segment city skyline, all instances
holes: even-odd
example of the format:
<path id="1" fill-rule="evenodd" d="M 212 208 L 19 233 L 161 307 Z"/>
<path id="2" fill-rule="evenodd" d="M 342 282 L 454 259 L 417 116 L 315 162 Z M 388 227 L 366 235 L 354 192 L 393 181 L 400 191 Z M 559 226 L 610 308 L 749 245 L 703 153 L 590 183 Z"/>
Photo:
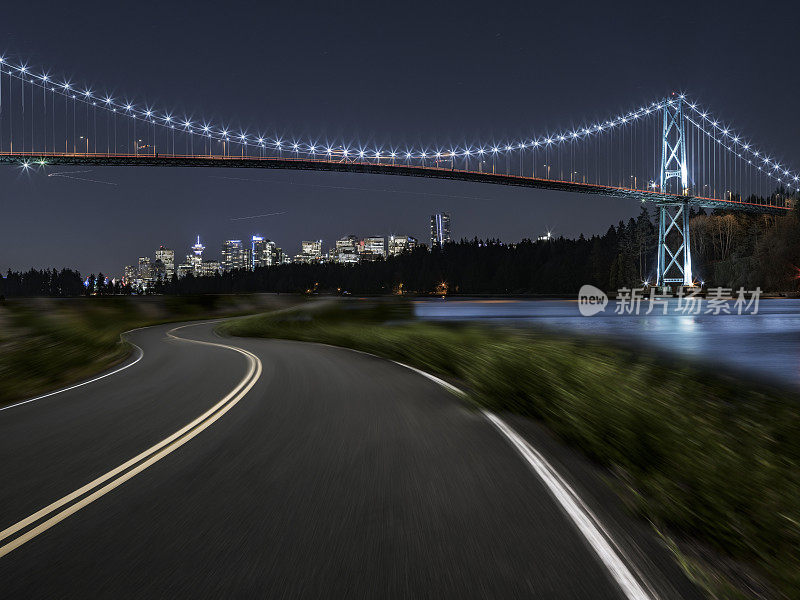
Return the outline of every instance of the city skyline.
<path id="1" fill-rule="evenodd" d="M 351 234 L 341 236 L 325 249 L 323 240 L 301 240 L 300 253 L 292 255 L 262 235 L 253 235 L 248 239 L 229 239 L 222 242 L 219 255 L 203 254 L 208 248 L 198 234 L 182 262 L 178 262 L 181 251 L 161 244 L 154 252 L 154 260 L 148 255 L 139 257 L 137 262 L 123 266 L 120 273 L 97 271 L 97 277 L 102 274 L 105 280 L 114 281 L 120 280 L 142 290 L 150 288 L 159 281 L 166 282 L 175 277 L 182 278 L 190 274 L 197 277 L 214 275 L 239 270 L 254 270 L 261 267 L 270 267 L 288 264 L 336 263 L 351 264 L 389 258 L 424 246 L 414 236 L 406 235 L 374 236 L 361 237 Z M 94 271 L 86 276 L 86 280 L 95 275 Z"/>

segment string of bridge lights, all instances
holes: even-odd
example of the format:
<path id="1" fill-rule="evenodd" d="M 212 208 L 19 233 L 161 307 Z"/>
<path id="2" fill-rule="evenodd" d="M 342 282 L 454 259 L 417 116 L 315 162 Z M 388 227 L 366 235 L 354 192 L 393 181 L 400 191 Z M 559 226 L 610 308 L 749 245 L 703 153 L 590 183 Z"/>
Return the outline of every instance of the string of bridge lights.
<path id="1" fill-rule="evenodd" d="M 749 164 L 757 167 L 760 172 L 780 183 L 787 183 L 787 190 L 792 191 L 792 181 L 796 190 L 800 190 L 800 176 L 785 167 L 780 165 L 778 161 L 772 159 L 765 153 L 757 149 L 751 144 L 746 142 L 730 128 L 725 126 L 706 111 L 698 107 L 696 103 L 687 103 L 688 107 L 699 117 L 700 123 L 685 115 L 686 120 L 696 127 L 708 137 Z M 737 150 L 737 146 L 744 151 L 744 155 Z M 705 123 L 710 127 L 711 131 L 702 124 Z M 733 143 L 733 148 L 728 144 Z"/>
<path id="2" fill-rule="evenodd" d="M 412 159 L 465 157 L 551 146 L 555 144 L 586 138 L 591 135 L 611 131 L 615 128 L 635 123 L 640 119 L 655 113 L 663 107 L 663 102 L 653 102 L 648 106 L 593 124 L 527 141 L 502 144 L 490 144 L 445 150 L 432 151 L 416 149 L 385 151 L 379 149 L 369 150 L 361 148 L 354 150 L 345 146 L 341 148 L 313 143 L 287 142 L 277 138 L 271 139 L 242 132 L 234 133 L 223 127 L 217 127 L 209 123 L 197 124 L 186 118 L 178 119 L 166 112 L 161 112 L 149 107 L 141 108 L 130 102 L 121 103 L 108 95 L 99 96 L 87 87 L 82 89 L 67 81 L 57 82 L 46 74 L 36 74 L 26 65 L 14 64 L 0 56 L 0 75 L 5 74 L 70 99 L 172 130 L 180 131 L 218 141 L 232 142 L 240 145 L 295 152 L 309 155 L 332 154 L 365 158 L 400 158 Z"/>
<path id="3" fill-rule="evenodd" d="M 272 139 L 240 132 L 234 134 L 224 127 L 217 127 L 210 123 L 196 124 L 187 118 L 177 119 L 167 112 L 161 112 L 149 107 L 141 108 L 130 102 L 119 102 L 109 95 L 99 96 L 87 87 L 80 89 L 68 81 L 57 82 L 45 73 L 36 74 L 27 65 L 10 63 L 5 57 L 0 57 L 0 75 L 5 74 L 67 98 L 171 130 L 184 132 L 216 141 L 237 143 L 243 146 L 293 152 L 314 157 L 321 155 L 373 159 L 394 159 L 419 160 L 493 155 L 527 149 L 548 148 L 554 145 L 581 140 L 628 126 L 659 112 L 667 105 L 672 106 L 676 100 L 670 99 L 656 101 L 625 114 L 574 129 L 529 140 L 503 144 L 489 144 L 444 150 L 407 149 L 403 151 L 359 148 L 354 150 L 344 145 L 340 148 L 327 144 L 287 142 L 276 137 Z M 733 149 L 725 142 L 723 146 L 741 158 L 746 158 L 735 149 L 737 145 L 750 155 L 749 164 L 760 161 L 759 170 L 779 183 L 784 183 L 782 176 L 795 183 L 795 189 L 800 189 L 800 176 L 788 170 L 734 133 L 732 129 L 724 126 L 696 104 L 687 100 L 685 94 L 679 94 L 679 98 L 704 122 L 711 126 L 713 133 L 690 118 L 688 120 L 712 139 L 718 140 L 714 132 L 718 132 L 733 144 Z M 763 166 L 773 168 L 765 171 Z"/>

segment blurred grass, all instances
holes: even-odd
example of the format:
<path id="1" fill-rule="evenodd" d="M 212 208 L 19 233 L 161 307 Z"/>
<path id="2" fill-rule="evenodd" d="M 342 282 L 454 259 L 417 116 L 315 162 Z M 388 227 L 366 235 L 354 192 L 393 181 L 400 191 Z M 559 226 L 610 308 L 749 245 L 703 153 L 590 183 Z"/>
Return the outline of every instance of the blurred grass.
<path id="1" fill-rule="evenodd" d="M 23 299 L 0 301 L 0 406 L 44 393 L 92 376 L 122 361 L 130 354 L 131 346 L 121 340 L 120 335 L 126 330 L 159 323 L 229 316 L 262 311 L 279 300 L 254 296 L 161 296 L 137 298 L 121 297 L 98 297 L 67 299 Z M 282 303 L 289 301 L 287 297 L 280 299 Z"/>
<path id="2" fill-rule="evenodd" d="M 345 346 L 393 359 L 437 374 L 459 378 L 467 385 L 473 400 L 495 411 L 509 411 L 542 420 L 559 436 L 614 473 L 630 492 L 626 499 L 637 512 L 681 540 L 681 550 L 696 547 L 720 560 L 704 561 L 703 586 L 712 597 L 730 598 L 734 588 L 745 597 L 800 598 L 800 397 L 734 380 L 677 362 L 658 359 L 648 353 L 610 346 L 607 342 L 555 335 L 551 333 L 412 321 L 410 305 L 383 303 L 363 305 L 354 302 L 330 304 L 249 317 L 221 325 L 221 331 L 233 335 L 284 338 Z"/>

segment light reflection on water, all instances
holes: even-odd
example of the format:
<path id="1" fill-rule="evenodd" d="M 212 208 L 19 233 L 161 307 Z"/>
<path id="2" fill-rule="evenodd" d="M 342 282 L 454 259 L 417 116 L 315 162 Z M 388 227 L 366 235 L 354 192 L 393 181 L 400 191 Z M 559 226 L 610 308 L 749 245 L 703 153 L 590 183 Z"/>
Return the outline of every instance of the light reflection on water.
<path id="1" fill-rule="evenodd" d="M 552 328 L 614 337 L 623 342 L 627 340 L 648 344 L 656 348 L 712 363 L 800 386 L 800 299 L 761 299 L 758 314 L 713 315 L 709 314 L 685 315 L 675 312 L 676 300 L 670 300 L 667 315 L 656 314 L 620 315 L 615 312 L 616 305 L 612 300 L 603 312 L 591 317 L 581 317 L 576 300 L 445 300 L 420 300 L 415 303 L 415 313 L 419 318 L 429 320 L 460 320 L 541 325 Z M 641 313 L 646 312 L 646 303 L 642 303 Z"/>

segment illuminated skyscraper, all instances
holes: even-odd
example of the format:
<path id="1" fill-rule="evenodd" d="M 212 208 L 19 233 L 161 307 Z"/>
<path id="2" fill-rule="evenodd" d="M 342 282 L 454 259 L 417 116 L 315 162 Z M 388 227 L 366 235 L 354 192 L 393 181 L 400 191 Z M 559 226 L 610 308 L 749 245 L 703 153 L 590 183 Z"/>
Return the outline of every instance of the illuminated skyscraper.
<path id="1" fill-rule="evenodd" d="M 371 258 L 385 258 L 386 254 L 386 240 L 384 237 L 374 236 L 364 238 L 359 245 L 359 253 L 363 256 L 361 257 L 368 260 Z"/>
<path id="2" fill-rule="evenodd" d="M 186 262 L 191 268 L 195 276 L 199 276 L 202 271 L 202 254 L 205 248 L 201 243 L 198 234 L 196 243 L 192 247 L 192 254 L 187 255 Z"/>
<path id="3" fill-rule="evenodd" d="M 407 251 L 410 251 L 417 247 L 417 239 L 411 236 L 397 236 L 393 235 L 389 237 L 388 244 L 388 256 L 395 256 Z"/>
<path id="4" fill-rule="evenodd" d="M 160 246 L 155 253 L 155 257 L 157 261 L 160 260 L 163 264 L 165 281 L 170 281 L 175 273 L 175 261 L 174 250 L 163 247 L 165 246 Z"/>
<path id="5" fill-rule="evenodd" d="M 280 250 L 273 241 L 264 238 L 260 236 L 253 236 L 251 247 L 251 268 L 266 267 L 279 264 L 280 260 L 279 254 Z"/>
<path id="6" fill-rule="evenodd" d="M 341 263 L 359 263 L 359 257 L 358 253 L 359 249 L 359 240 L 355 235 L 349 234 L 335 241 L 335 247 L 331 251 L 331 258 L 334 262 Z"/>
<path id="7" fill-rule="evenodd" d="M 222 255 L 222 261 L 221 265 L 224 272 L 236 270 L 248 269 L 250 266 L 247 261 L 247 256 L 241 240 L 226 240 L 222 245 L 221 253 Z"/>
<path id="8" fill-rule="evenodd" d="M 313 257 L 317 258 L 321 257 L 322 253 L 322 240 L 317 240 L 315 241 L 302 241 L 301 245 L 302 253 Z"/>
<path id="9" fill-rule="evenodd" d="M 150 258 L 148 257 L 140 257 L 138 261 L 138 267 L 137 276 L 134 282 L 135 287 L 139 288 L 142 290 L 146 290 L 153 286 L 153 271 Z"/>
<path id="10" fill-rule="evenodd" d="M 197 238 L 197 242 L 192 246 L 193 253 L 197 256 L 202 257 L 202 252 L 204 251 L 205 247 L 205 246 L 201 244 L 198 234 Z"/>
<path id="11" fill-rule="evenodd" d="M 140 257 L 138 260 L 138 274 L 139 278 L 144 279 L 149 279 L 152 274 L 151 262 L 149 257 Z"/>
<path id="12" fill-rule="evenodd" d="M 201 262 L 199 276 L 214 276 L 220 273 L 221 267 L 220 263 L 218 261 L 210 260 L 205 260 Z"/>
<path id="13" fill-rule="evenodd" d="M 436 213 L 431 216 L 430 234 L 431 242 L 431 249 L 438 247 L 440 248 L 451 241 L 450 232 L 450 217 L 449 213 Z"/>
<path id="14" fill-rule="evenodd" d="M 136 279 L 138 275 L 138 265 L 129 265 L 124 267 L 124 284 L 134 285 Z"/>
<path id="15" fill-rule="evenodd" d="M 355 253 L 359 242 L 358 238 L 355 235 L 349 234 L 339 239 L 335 242 L 335 249 L 337 252 L 340 251 L 346 252 Z"/>

